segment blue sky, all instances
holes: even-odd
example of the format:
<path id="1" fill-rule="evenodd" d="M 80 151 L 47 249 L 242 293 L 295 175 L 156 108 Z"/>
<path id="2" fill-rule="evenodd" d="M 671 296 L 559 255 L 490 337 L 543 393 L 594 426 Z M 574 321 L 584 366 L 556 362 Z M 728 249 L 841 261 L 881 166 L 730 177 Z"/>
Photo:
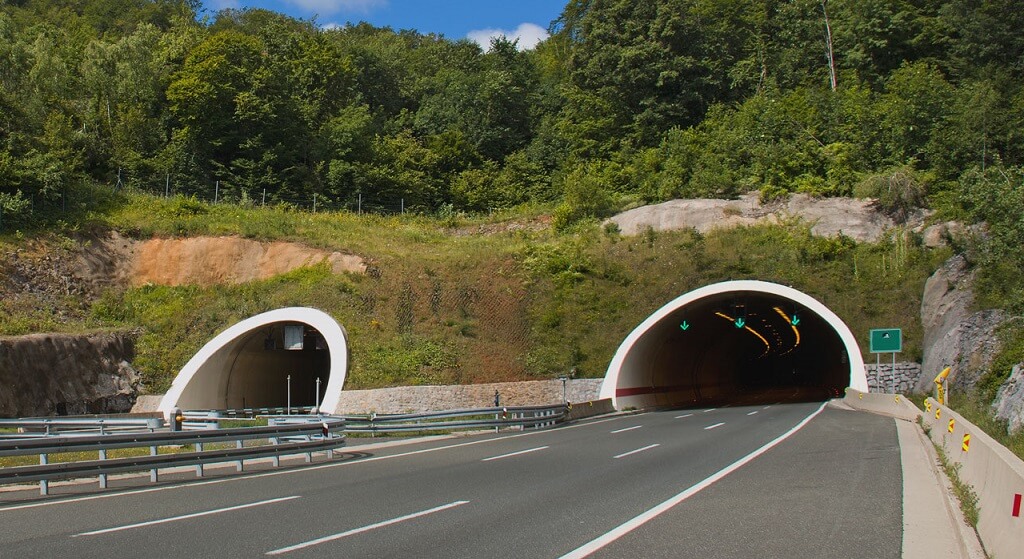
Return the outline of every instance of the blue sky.
<path id="1" fill-rule="evenodd" d="M 343 25 L 348 22 L 366 21 L 376 26 L 387 26 L 397 29 L 414 29 L 423 33 L 437 33 L 451 39 L 471 38 L 486 47 L 490 36 L 502 34 L 510 38 L 519 38 L 521 48 L 530 48 L 538 41 L 546 37 L 546 30 L 550 22 L 559 16 L 567 0 L 516 0 L 502 1 L 480 0 L 212 0 L 204 0 L 204 8 L 213 12 L 225 8 L 264 8 L 307 20 L 314 18 L 322 26 Z"/>

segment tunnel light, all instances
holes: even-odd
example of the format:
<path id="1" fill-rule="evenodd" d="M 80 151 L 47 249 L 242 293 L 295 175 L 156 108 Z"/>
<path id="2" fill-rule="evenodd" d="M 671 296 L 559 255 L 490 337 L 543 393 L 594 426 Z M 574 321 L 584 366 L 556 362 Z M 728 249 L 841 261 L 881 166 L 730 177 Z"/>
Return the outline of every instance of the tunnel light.
<path id="1" fill-rule="evenodd" d="M 715 315 L 725 319 L 731 321 L 737 329 L 744 329 L 760 339 L 765 345 L 765 351 L 762 356 L 768 353 L 771 349 L 771 345 L 765 337 L 749 326 L 747 326 L 744 317 L 733 318 L 721 312 L 716 311 Z"/>
<path id="2" fill-rule="evenodd" d="M 800 320 L 796 313 L 791 317 L 786 314 L 780 307 L 774 307 L 773 309 L 790 324 L 790 325 L 795 337 L 794 348 L 800 345 L 801 338 L 800 333 L 796 326 L 800 323 Z"/>

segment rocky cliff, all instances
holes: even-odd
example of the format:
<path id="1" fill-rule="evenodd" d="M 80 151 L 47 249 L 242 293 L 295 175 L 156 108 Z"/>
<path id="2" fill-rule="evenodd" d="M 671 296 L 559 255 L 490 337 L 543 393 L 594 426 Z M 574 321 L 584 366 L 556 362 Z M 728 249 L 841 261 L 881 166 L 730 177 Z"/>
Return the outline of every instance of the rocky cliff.
<path id="1" fill-rule="evenodd" d="M 950 366 L 949 386 L 955 390 L 971 389 L 988 369 L 999 347 L 996 329 L 1005 319 L 1005 312 L 996 309 L 974 310 L 973 285 L 975 274 L 963 256 L 958 255 L 950 259 L 932 275 L 926 283 L 922 300 L 921 317 L 924 334 L 923 374 L 917 386 L 917 391 L 930 393 L 934 387 L 931 380 L 945 367 Z"/>
<path id="2" fill-rule="evenodd" d="M 140 388 L 140 375 L 129 365 L 134 356 L 134 336 L 128 333 L 95 333 L 83 335 L 43 334 L 0 338 L 0 417 L 16 417 L 130 412 Z"/>

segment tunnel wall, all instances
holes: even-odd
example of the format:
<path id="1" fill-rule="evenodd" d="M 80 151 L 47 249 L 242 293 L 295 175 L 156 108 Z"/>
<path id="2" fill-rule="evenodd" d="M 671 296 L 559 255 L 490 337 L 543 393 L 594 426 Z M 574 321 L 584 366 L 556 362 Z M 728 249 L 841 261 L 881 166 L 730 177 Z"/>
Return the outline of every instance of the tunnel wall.
<path id="1" fill-rule="evenodd" d="M 330 363 L 320 409 L 332 414 L 337 406 L 347 372 L 348 362 L 347 338 L 343 329 L 332 317 L 316 309 L 294 307 L 275 310 L 255 316 L 238 323 L 219 334 L 209 342 L 183 367 L 162 399 L 158 409 L 167 416 L 174 408 L 189 409 L 222 409 L 242 406 L 240 395 L 243 391 L 251 395 L 247 405 L 261 405 L 260 400 L 275 391 L 280 392 L 288 372 L 287 367 L 298 368 L 311 366 L 323 358 L 302 350 L 258 353 L 242 351 L 257 344 L 262 344 L 262 330 L 274 324 L 302 324 L 317 330 L 323 337 Z M 296 395 L 314 390 L 297 378 L 293 390 Z M 297 397 L 296 402 L 310 399 Z"/>
<path id="2" fill-rule="evenodd" d="M 704 299 L 732 293 L 759 293 L 771 295 L 791 301 L 812 313 L 837 335 L 848 357 L 849 375 L 849 387 L 863 391 L 867 391 L 867 379 L 859 345 L 852 333 L 842 320 L 824 305 L 812 297 L 795 289 L 775 283 L 752 280 L 738 280 L 709 285 L 685 294 L 668 303 L 646 319 L 629 334 L 619 347 L 609 365 L 601 390 L 600 398 L 611 398 L 617 409 L 681 404 L 689 400 L 696 386 L 701 386 L 704 398 L 711 399 L 732 389 L 738 381 L 727 372 L 736 368 L 701 362 L 707 355 L 726 353 L 705 346 L 684 357 L 677 354 L 672 356 L 658 354 L 664 346 L 664 328 L 657 328 L 663 321 L 674 320 L 679 311 Z M 674 360 L 673 366 L 652 367 L 650 362 L 660 360 Z M 657 372 L 671 369 L 676 371 L 673 379 Z M 709 341 L 709 345 L 722 342 Z"/>

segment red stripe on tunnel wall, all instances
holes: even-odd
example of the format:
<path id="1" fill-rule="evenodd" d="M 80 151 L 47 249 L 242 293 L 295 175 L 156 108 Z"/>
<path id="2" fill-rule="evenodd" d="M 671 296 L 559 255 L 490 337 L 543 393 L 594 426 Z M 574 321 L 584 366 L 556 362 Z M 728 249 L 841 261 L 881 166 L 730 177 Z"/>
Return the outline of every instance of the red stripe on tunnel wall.
<path id="1" fill-rule="evenodd" d="M 1014 501 L 1012 516 L 1016 517 L 1020 517 L 1022 500 L 1022 494 L 1015 494 Z"/>
<path id="2" fill-rule="evenodd" d="M 616 397 L 634 396 L 648 394 L 677 392 L 687 390 L 692 390 L 692 387 L 686 386 L 661 386 L 657 387 L 645 387 L 623 388 L 616 388 Z"/>

